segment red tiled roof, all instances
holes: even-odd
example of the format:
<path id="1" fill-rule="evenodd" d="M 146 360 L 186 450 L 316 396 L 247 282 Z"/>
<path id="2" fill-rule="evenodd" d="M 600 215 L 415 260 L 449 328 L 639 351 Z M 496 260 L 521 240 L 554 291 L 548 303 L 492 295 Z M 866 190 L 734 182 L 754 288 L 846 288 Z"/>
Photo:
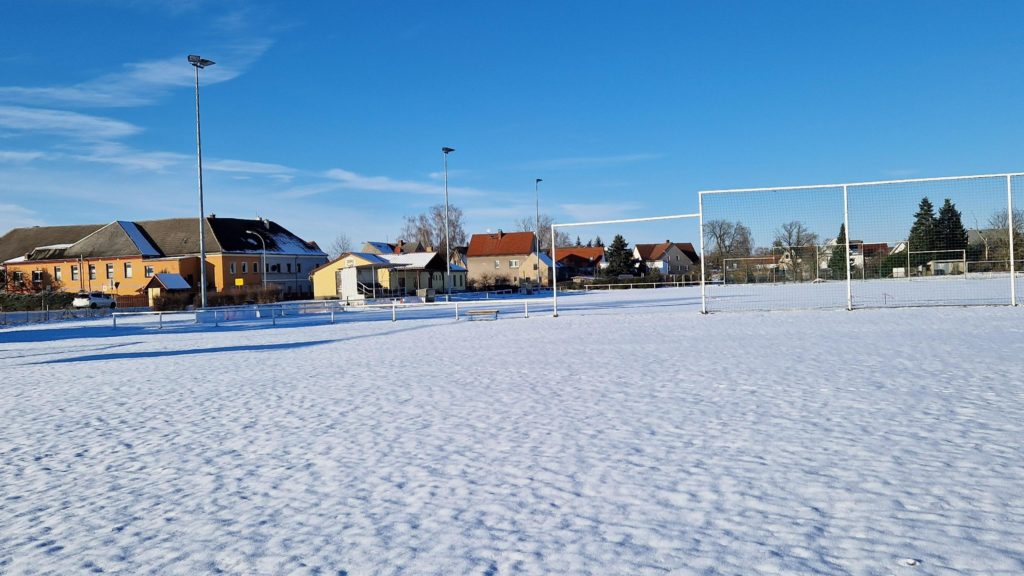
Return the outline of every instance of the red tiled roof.
<path id="1" fill-rule="evenodd" d="M 533 252 L 535 238 L 533 232 L 516 232 L 508 233 L 500 232 L 493 234 L 472 234 L 467 252 L 467 257 L 529 254 Z"/>
<path id="2" fill-rule="evenodd" d="M 590 261 L 596 261 L 604 258 L 605 252 L 604 247 L 581 247 L 572 246 L 561 248 L 563 247 L 556 248 L 555 255 L 559 263 L 571 256 L 578 257 Z"/>
<path id="3" fill-rule="evenodd" d="M 651 261 L 658 260 L 671 245 L 671 242 L 667 241 L 659 244 L 636 244 L 635 248 L 638 253 L 641 260 L 646 261 Z"/>

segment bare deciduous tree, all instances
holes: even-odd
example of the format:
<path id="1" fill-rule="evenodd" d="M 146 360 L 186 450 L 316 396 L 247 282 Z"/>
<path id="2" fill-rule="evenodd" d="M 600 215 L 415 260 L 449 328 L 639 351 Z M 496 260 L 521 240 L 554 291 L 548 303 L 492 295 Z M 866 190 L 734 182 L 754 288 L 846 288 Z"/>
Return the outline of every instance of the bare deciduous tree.
<path id="1" fill-rule="evenodd" d="M 539 238 L 541 251 L 549 251 L 551 242 L 551 226 L 554 222 L 553 218 L 545 214 L 541 214 L 539 219 L 540 229 Z M 515 221 L 515 227 L 516 231 L 527 232 L 536 232 L 537 221 L 536 217 L 525 217 Z M 568 234 L 560 230 L 555 230 L 555 237 L 556 247 L 565 247 L 572 245 L 572 240 Z"/>
<path id="2" fill-rule="evenodd" d="M 732 222 L 719 219 L 704 222 L 704 231 L 705 241 L 711 244 L 709 254 L 710 260 L 715 263 L 719 269 L 724 270 L 724 259 L 729 258 L 750 256 L 754 247 L 750 229 L 738 221 Z"/>
<path id="3" fill-rule="evenodd" d="M 404 224 L 399 237 L 408 242 L 420 242 L 425 248 L 442 253 L 446 253 L 445 222 L 445 205 L 433 205 L 426 213 L 422 213 L 415 216 L 406 216 Z M 452 247 L 466 245 L 467 237 L 462 223 L 463 215 L 462 210 L 455 206 L 449 205 L 448 218 L 449 235 Z"/>
<path id="4" fill-rule="evenodd" d="M 328 254 L 331 259 L 337 258 L 341 254 L 352 251 L 352 243 L 350 237 L 343 233 L 339 233 L 328 248 Z"/>
<path id="5" fill-rule="evenodd" d="M 775 233 L 774 245 L 782 250 L 782 256 L 787 263 L 788 267 L 799 275 L 797 279 L 803 279 L 804 274 L 814 275 L 815 269 L 818 265 L 817 261 L 817 254 L 814 248 L 818 241 L 818 234 L 811 232 L 801 221 L 791 221 L 782 225 Z"/>

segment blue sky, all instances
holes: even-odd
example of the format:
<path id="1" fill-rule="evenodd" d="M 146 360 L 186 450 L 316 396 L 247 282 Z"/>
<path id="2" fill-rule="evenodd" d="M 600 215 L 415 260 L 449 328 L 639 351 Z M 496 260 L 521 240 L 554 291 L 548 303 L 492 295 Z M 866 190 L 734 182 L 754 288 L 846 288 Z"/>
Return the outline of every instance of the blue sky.
<path id="1" fill-rule="evenodd" d="M 450 146 L 450 202 L 464 209 L 468 233 L 512 228 L 517 219 L 533 216 L 534 178 L 541 178 L 541 210 L 562 222 L 696 212 L 698 190 L 1020 171 L 1024 37 L 1019 31 L 1024 3 L 854 1 L 814 2 L 551 2 L 262 2 L 37 0 L 5 3 L 0 42 L 0 231 L 18 227 L 197 215 L 193 73 L 185 55 L 195 52 L 218 63 L 201 73 L 205 200 L 208 212 L 235 217 L 265 216 L 325 246 L 340 232 L 356 241 L 395 239 L 405 217 L 443 201 L 441 146 Z M 623 229 L 630 243 L 699 239 L 685 224 L 663 224 Z M 871 234 L 900 236 L 913 211 L 897 224 Z M 571 230 L 608 239 L 617 229 Z M 822 237 L 837 233 L 822 217 Z M 776 226 L 764 217 L 762 236 Z"/>

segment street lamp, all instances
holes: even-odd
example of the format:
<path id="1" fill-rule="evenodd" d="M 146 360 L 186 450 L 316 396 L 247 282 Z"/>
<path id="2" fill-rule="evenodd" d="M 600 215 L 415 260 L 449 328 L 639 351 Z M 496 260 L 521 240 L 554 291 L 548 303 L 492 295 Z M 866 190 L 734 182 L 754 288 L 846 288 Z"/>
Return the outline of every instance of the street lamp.
<path id="1" fill-rule="evenodd" d="M 199 80 L 199 70 L 215 63 L 210 60 L 204 59 L 197 55 L 188 55 L 188 61 L 195 69 L 196 132 L 197 138 L 198 185 L 200 209 L 199 228 L 200 262 L 201 308 L 207 308 L 206 258 L 205 249 L 205 215 L 203 197 L 203 190 L 201 144 L 200 113 Z"/>
<path id="2" fill-rule="evenodd" d="M 266 290 L 266 246 L 265 241 L 261 234 L 251 230 L 245 230 L 246 234 L 250 234 L 256 236 L 260 241 L 262 246 L 261 267 L 262 286 L 265 293 Z"/>
<path id="3" fill-rule="evenodd" d="M 450 295 L 450 245 L 449 222 L 448 187 L 448 154 L 455 149 L 448 147 L 442 147 L 442 151 L 444 156 L 444 181 L 445 203 L 445 216 L 444 220 L 445 230 L 446 267 L 445 286 L 445 293 Z"/>
<path id="4" fill-rule="evenodd" d="M 535 234 L 535 240 L 537 259 L 537 291 L 539 291 L 541 286 L 540 256 L 539 237 L 540 232 L 539 225 L 539 183 L 543 181 L 541 178 L 535 178 L 536 219 Z"/>

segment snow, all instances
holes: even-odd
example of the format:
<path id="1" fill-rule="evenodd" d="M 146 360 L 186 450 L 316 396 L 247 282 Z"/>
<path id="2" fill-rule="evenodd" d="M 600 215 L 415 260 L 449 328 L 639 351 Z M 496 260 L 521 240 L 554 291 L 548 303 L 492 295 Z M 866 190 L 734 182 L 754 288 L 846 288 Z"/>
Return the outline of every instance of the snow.
<path id="1" fill-rule="evenodd" d="M 158 329 L 151 317 L 68 323 L 0 330 L 0 421 L 0 574 L 107 572 L 146 574 L 230 573 L 235 574 L 851 574 L 1019 574 L 1024 572 L 1024 390 L 1021 386 L 1022 314 L 1020 307 L 930 308 L 699 315 L 698 288 L 559 295 L 559 318 L 551 317 L 547 298 L 531 302 L 529 319 L 503 310 L 498 322 L 457 322 L 440 306 L 426 317 L 352 310 L 330 325 L 324 315 L 198 326 L 183 318 Z"/>
<path id="2" fill-rule="evenodd" d="M 191 288 L 187 281 L 179 274 L 171 273 L 156 273 L 155 277 L 166 290 L 187 290 Z"/>
<path id="3" fill-rule="evenodd" d="M 390 254 L 381 254 L 380 258 L 392 264 L 404 266 L 415 269 L 422 269 L 426 267 L 432 259 L 436 256 L 436 252 L 420 252 L 416 253 Z"/>
<path id="4" fill-rule="evenodd" d="M 118 221 L 118 223 L 140 251 L 141 255 L 153 257 L 164 256 L 161 252 L 148 241 L 146 237 L 134 222 L 126 221 Z"/>

